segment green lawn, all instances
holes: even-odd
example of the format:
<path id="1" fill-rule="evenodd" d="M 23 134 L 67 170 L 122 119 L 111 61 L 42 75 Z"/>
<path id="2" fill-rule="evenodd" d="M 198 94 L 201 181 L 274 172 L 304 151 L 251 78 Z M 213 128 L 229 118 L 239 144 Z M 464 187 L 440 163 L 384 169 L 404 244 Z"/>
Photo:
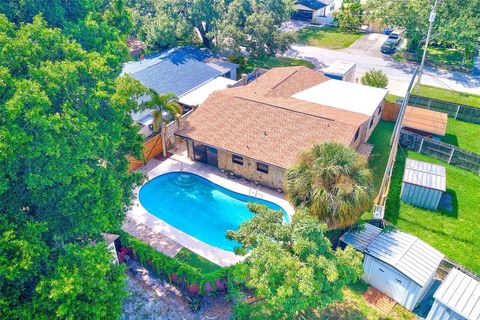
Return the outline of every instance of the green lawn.
<path id="1" fill-rule="evenodd" d="M 391 94 L 387 94 L 387 96 L 385 98 L 386 101 L 396 103 L 398 99 L 403 99 L 404 97 Z"/>
<path id="2" fill-rule="evenodd" d="M 245 65 L 241 66 L 238 70 L 238 74 L 249 73 L 257 68 L 270 69 L 276 67 L 299 66 L 305 66 L 313 69 L 315 67 L 314 64 L 306 60 L 289 58 L 287 57 L 265 57 L 261 58 L 247 58 Z"/>
<path id="3" fill-rule="evenodd" d="M 467 105 L 480 108 L 480 95 L 471 94 L 469 93 L 457 92 L 435 87 L 422 85 L 414 87 L 413 94 L 427 97 L 445 101 Z"/>
<path id="4" fill-rule="evenodd" d="M 344 32 L 337 28 L 333 27 L 325 27 L 321 28 L 315 27 L 307 27 L 297 32 L 298 41 L 301 43 L 306 44 L 313 46 L 323 47 L 336 50 L 337 49 L 347 48 L 362 36 L 364 34 L 360 33 Z"/>
<path id="5" fill-rule="evenodd" d="M 442 137 L 442 141 L 459 147 L 466 150 L 480 154 L 480 124 L 470 123 L 457 120 L 450 118 L 448 120 L 446 136 Z"/>
<path id="6" fill-rule="evenodd" d="M 221 267 L 200 256 L 193 252 L 185 248 L 182 248 L 175 257 L 178 260 L 186 263 L 201 270 L 204 273 L 210 273 L 221 269 Z"/>
<path id="7" fill-rule="evenodd" d="M 332 319 L 367 320 L 415 320 L 415 315 L 397 304 L 388 315 L 383 315 L 375 308 L 367 304 L 363 295 L 368 290 L 368 285 L 364 282 L 360 280 L 357 283 L 350 286 L 344 290 L 344 301 L 331 305 L 324 311 L 319 319 Z"/>
<path id="8" fill-rule="evenodd" d="M 479 195 L 480 179 L 479 175 L 434 159 L 429 157 L 405 150 L 399 150 L 392 178 L 391 186 L 386 205 L 385 218 L 402 230 L 417 236 L 442 252 L 448 257 L 460 263 L 475 272 L 480 273 L 480 258 L 478 246 L 480 242 L 480 206 Z M 446 167 L 447 181 L 447 191 L 453 196 L 453 212 L 442 211 L 436 212 L 413 207 L 400 201 L 400 194 L 405 158 L 404 152 L 411 158 L 428 162 L 437 163 Z"/>
<path id="9" fill-rule="evenodd" d="M 380 120 L 369 139 L 367 143 L 374 145 L 371 155 L 369 159 L 369 166 L 372 171 L 374 182 L 375 189 L 378 191 L 380 187 L 385 169 L 388 160 L 390 149 L 390 140 L 394 127 L 395 123 L 386 121 Z"/>
<path id="10" fill-rule="evenodd" d="M 463 59 L 463 51 L 453 48 L 448 48 L 429 46 L 427 53 L 426 59 L 426 63 L 430 65 L 447 68 L 450 70 L 456 70 L 466 72 L 470 72 L 473 66 L 474 62 L 473 57 L 467 58 L 464 64 Z M 393 55 L 394 59 L 399 62 L 412 61 L 420 63 L 421 59 L 423 55 L 423 46 L 414 53 L 408 53 L 404 50 L 400 50 Z"/>

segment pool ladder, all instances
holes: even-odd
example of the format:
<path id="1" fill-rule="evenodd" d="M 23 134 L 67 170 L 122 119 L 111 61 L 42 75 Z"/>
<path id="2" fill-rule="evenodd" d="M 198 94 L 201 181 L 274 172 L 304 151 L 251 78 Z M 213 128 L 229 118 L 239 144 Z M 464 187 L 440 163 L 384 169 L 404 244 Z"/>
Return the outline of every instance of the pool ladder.
<path id="1" fill-rule="evenodd" d="M 253 196 L 259 198 L 263 198 L 263 196 L 259 191 L 259 186 L 257 183 L 254 188 L 250 187 L 249 194 L 251 196 Z"/>

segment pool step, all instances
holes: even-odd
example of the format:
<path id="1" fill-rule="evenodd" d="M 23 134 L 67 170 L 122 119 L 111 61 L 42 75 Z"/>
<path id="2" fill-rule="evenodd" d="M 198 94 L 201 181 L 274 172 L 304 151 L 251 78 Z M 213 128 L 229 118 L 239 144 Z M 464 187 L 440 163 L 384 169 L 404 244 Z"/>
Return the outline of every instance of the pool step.
<path id="1" fill-rule="evenodd" d="M 194 176 L 190 174 L 180 174 L 173 179 L 174 184 L 175 184 L 181 187 L 189 187 L 194 185 L 198 183 L 198 179 Z"/>

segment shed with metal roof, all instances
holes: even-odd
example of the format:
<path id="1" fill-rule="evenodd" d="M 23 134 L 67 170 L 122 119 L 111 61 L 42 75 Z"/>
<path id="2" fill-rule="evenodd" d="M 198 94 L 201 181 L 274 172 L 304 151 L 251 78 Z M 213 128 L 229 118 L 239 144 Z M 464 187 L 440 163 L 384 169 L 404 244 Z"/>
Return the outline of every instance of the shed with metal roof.
<path id="1" fill-rule="evenodd" d="M 411 159 L 407 159 L 404 172 L 401 193 L 401 200 L 406 203 L 422 208 L 433 210 L 437 210 L 441 198 L 446 189 L 446 171 L 444 166 L 434 164 L 426 162 Z"/>
<path id="2" fill-rule="evenodd" d="M 480 320 L 480 282 L 472 277 L 455 268 L 451 270 L 434 295 L 434 303 L 427 317 L 427 320 Z"/>
<path id="3" fill-rule="evenodd" d="M 413 309 L 433 282 L 438 267 L 443 259 L 444 255 L 421 240 L 411 235 L 396 230 L 385 232 L 374 226 L 367 224 L 365 229 L 361 231 L 348 231 L 340 240 L 352 246 L 365 254 L 363 267 L 364 271 L 363 279 L 368 283 L 390 297 L 409 310 Z"/>

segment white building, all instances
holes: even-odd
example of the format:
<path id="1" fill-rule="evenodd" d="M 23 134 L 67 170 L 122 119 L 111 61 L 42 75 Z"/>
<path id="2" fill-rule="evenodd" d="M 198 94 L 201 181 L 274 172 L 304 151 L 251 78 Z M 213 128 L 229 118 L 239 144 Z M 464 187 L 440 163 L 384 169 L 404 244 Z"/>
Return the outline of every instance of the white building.
<path id="1" fill-rule="evenodd" d="M 443 259 L 444 255 L 421 240 L 409 234 L 397 231 L 386 232 L 367 223 L 364 230 L 358 231 L 349 231 L 341 238 L 341 242 L 352 246 L 365 254 L 363 267 L 364 271 L 363 279 L 368 283 L 411 311 L 425 294 L 432 283 L 439 265 Z"/>
<path id="2" fill-rule="evenodd" d="M 457 269 L 452 269 L 435 293 L 434 296 L 435 301 L 427 317 L 427 320 L 480 320 L 480 282 Z"/>
<path id="3" fill-rule="evenodd" d="M 308 21 L 314 24 L 330 24 L 334 21 L 333 13 L 341 8 L 343 0 L 296 0 L 294 5 L 295 11 L 292 18 L 298 20 Z"/>

